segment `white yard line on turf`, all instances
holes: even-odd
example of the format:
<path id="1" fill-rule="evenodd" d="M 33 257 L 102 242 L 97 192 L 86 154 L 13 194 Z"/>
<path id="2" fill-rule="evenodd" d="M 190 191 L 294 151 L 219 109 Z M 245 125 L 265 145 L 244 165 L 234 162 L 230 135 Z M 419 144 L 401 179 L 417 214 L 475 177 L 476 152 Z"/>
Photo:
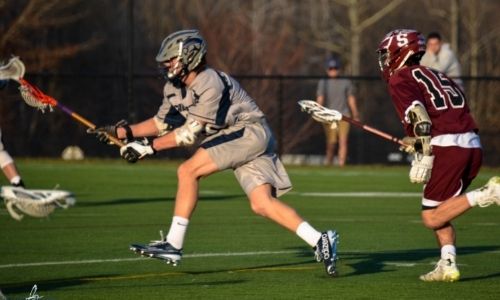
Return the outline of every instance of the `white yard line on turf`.
<path id="1" fill-rule="evenodd" d="M 294 195 L 316 197 L 373 197 L 377 198 L 398 197 L 421 197 L 423 193 L 413 192 L 378 192 L 374 191 L 358 192 L 299 192 L 293 191 L 288 193 L 291 195 Z M 223 191 L 215 190 L 201 190 L 199 194 L 212 195 L 227 195 L 228 193 Z"/>
<path id="2" fill-rule="evenodd" d="M 301 196 L 320 197 L 378 197 L 382 198 L 391 197 L 421 197 L 422 193 L 408 192 L 301 192 L 295 193 Z"/>
<path id="3" fill-rule="evenodd" d="M 144 260 L 149 258 L 137 257 L 139 258 L 131 258 L 109 259 L 80 260 L 66 261 L 39 262 L 30 263 L 26 263 L 10 264 L 0 265 L 0 269 L 7 268 L 32 267 L 41 266 L 64 265 L 84 264 L 103 263 L 124 262 L 129 261 Z M 244 256 L 272 255 L 276 254 L 280 254 L 299 253 L 296 251 L 288 250 L 286 251 L 270 251 L 248 252 L 237 252 L 215 253 L 200 253 L 188 254 L 182 256 L 185 258 L 194 258 L 217 257 Z"/>
<path id="4" fill-rule="evenodd" d="M 25 263 L 9 264 L 0 265 L 0 269 L 43 266 L 66 265 L 88 264 L 109 263 L 124 262 L 131 261 L 148 260 L 149 258 L 138 257 L 136 258 L 100 259 L 86 260 L 58 261 Z M 266 251 L 244 252 L 233 252 L 211 253 L 197 253 L 184 255 L 184 258 L 195 258 L 218 257 L 247 256 L 272 255 L 281 254 L 289 254 L 293 253 L 300 254 L 302 253 L 294 250 L 285 250 L 281 251 Z M 410 262 L 393 262 L 381 261 L 380 264 L 391 266 L 404 267 L 412 267 L 416 265 L 426 265 L 430 263 Z M 387 253 L 383 251 L 353 250 L 345 250 L 343 251 L 346 255 L 354 253 Z M 482 252 L 484 253 L 495 254 L 500 254 L 500 251 L 496 250 Z M 475 251 L 462 251 L 462 253 L 474 253 Z M 434 264 L 437 262 L 432 262 L 429 264 Z"/>

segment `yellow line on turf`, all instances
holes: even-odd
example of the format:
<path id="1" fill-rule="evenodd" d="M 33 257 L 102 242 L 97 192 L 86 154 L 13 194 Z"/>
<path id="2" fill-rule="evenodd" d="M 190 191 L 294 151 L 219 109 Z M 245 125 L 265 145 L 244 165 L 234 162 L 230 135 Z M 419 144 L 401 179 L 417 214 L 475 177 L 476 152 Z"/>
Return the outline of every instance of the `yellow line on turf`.
<path id="1" fill-rule="evenodd" d="M 276 271 L 300 271 L 317 269 L 319 267 L 317 266 L 311 266 L 307 267 L 272 267 L 252 268 L 242 269 L 231 271 L 228 272 L 235 272 L 239 273 L 246 272 L 261 272 L 265 271 L 269 272 Z"/>
<path id="2" fill-rule="evenodd" d="M 165 273 L 160 273 L 140 274 L 136 275 L 118 276 L 94 277 L 83 278 L 79 279 L 79 280 L 91 282 L 92 281 L 96 281 L 117 280 L 122 280 L 141 279 L 153 277 L 159 277 L 174 276 L 185 275 L 189 275 L 189 273 L 183 272 L 163 272 Z"/>
<path id="3" fill-rule="evenodd" d="M 196 275 L 196 272 L 191 273 L 189 272 L 165 272 L 161 273 L 155 273 L 121 276 L 93 277 L 79 279 L 79 280 L 91 282 L 92 281 L 120 280 L 131 280 L 148 278 L 155 277 L 165 277 L 187 275 Z M 217 273 L 221 273 L 225 272 L 230 273 L 259 272 L 288 272 L 310 270 L 321 268 L 321 266 L 309 266 L 307 267 L 273 267 L 251 268 L 247 268 L 231 270 L 216 272 Z"/>

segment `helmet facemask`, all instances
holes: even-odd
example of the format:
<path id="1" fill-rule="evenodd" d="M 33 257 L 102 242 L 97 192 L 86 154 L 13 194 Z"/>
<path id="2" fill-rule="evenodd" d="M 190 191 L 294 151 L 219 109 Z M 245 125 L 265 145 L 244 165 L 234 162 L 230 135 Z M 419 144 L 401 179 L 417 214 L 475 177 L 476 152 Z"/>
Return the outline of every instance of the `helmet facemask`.
<path id="1" fill-rule="evenodd" d="M 165 78 L 177 87 L 182 86 L 183 80 L 188 73 L 196 69 L 203 60 L 206 54 L 206 44 L 197 30 L 186 30 L 174 33 L 167 37 L 163 42 L 156 59 L 160 64 L 160 70 Z"/>
<path id="2" fill-rule="evenodd" d="M 378 56 L 378 61 L 380 70 L 382 74 L 382 77 L 387 81 L 391 74 L 390 65 L 390 53 L 386 49 L 382 49 L 378 51 L 377 50 Z"/>
<path id="3" fill-rule="evenodd" d="M 167 66 L 168 62 L 162 63 L 160 63 L 158 67 L 161 74 L 163 78 L 172 83 L 175 87 L 179 88 L 183 86 L 183 84 L 184 84 L 182 80 L 187 74 L 187 72 L 180 62 L 176 59 L 171 60 L 176 62 L 172 62 L 173 66 L 168 65 Z"/>
<path id="4" fill-rule="evenodd" d="M 386 51 L 388 50 L 381 50 L 379 51 L 378 52 L 378 60 L 380 71 L 384 71 L 384 69 L 388 67 L 389 55 L 390 54 Z"/>

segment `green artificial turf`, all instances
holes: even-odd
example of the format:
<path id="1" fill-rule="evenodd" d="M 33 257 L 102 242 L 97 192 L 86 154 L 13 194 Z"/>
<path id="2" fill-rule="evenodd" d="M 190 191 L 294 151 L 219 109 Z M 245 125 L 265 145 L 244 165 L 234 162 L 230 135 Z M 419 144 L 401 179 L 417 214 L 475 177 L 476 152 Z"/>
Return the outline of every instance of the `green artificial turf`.
<path id="1" fill-rule="evenodd" d="M 0 210 L 0 288 L 8 299 L 26 299 L 35 283 L 38 288 L 37 294 L 45 299 L 498 299 L 500 294 L 500 207 L 476 208 L 454 221 L 457 233 L 458 261 L 462 275 L 461 281 L 453 283 L 425 283 L 418 280 L 419 275 L 431 270 L 439 255 L 433 234 L 420 223 L 420 186 L 409 183 L 407 176 L 408 167 L 358 166 L 340 168 L 308 167 L 287 167 L 295 189 L 282 198 L 319 230 L 336 229 L 340 234 L 339 278 L 328 278 L 322 265 L 315 262 L 311 248 L 293 234 L 267 220 L 253 214 L 244 194 L 229 170 L 201 180 L 199 204 L 190 224 L 184 247 L 184 258 L 179 266 L 173 267 L 157 260 L 141 258 L 127 249 L 132 242 L 146 243 L 159 237 L 158 230 L 168 232 L 176 188 L 176 162 L 160 161 L 146 161 L 131 165 L 119 160 L 94 160 L 79 162 L 66 162 L 51 160 L 17 160 L 18 165 L 29 188 L 52 188 L 57 185 L 76 194 L 77 205 L 67 210 L 59 209 L 46 219 L 26 217 L 19 223 L 9 216 L 3 205 Z M 499 175 L 499 169 L 484 168 L 472 186 L 481 186 L 493 175 Z"/>

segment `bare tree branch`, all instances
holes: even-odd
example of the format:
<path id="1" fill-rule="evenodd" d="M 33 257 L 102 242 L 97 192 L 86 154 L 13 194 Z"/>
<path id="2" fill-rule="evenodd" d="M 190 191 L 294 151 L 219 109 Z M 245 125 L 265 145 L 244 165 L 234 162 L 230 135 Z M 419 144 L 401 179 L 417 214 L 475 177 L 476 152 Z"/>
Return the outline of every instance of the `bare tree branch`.
<path id="1" fill-rule="evenodd" d="M 395 9 L 405 1 L 406 0 L 393 0 L 375 13 L 361 22 L 359 24 L 354 30 L 356 30 L 360 32 L 364 30 L 368 27 L 376 23 L 381 19 L 387 15 L 389 13 Z"/>
<path id="2" fill-rule="evenodd" d="M 4 5 L 8 10 L 18 12 L 14 17 L 3 16 L 6 22 L 2 30 L 4 31 L 0 38 L 0 51 L 3 56 L 14 54 L 21 56 L 32 72 L 55 66 L 63 59 L 71 57 L 82 51 L 91 49 L 98 45 L 103 39 L 91 36 L 88 40 L 61 45 L 55 42 L 51 43 L 47 41 L 47 36 L 52 30 L 75 23 L 83 18 L 87 15 L 86 11 L 78 10 L 74 12 L 74 7 L 82 2 L 82 0 L 28 0 L 25 5 L 13 2 Z M 39 34 L 43 31 L 43 35 Z M 37 44 L 41 41 L 41 45 Z"/>

